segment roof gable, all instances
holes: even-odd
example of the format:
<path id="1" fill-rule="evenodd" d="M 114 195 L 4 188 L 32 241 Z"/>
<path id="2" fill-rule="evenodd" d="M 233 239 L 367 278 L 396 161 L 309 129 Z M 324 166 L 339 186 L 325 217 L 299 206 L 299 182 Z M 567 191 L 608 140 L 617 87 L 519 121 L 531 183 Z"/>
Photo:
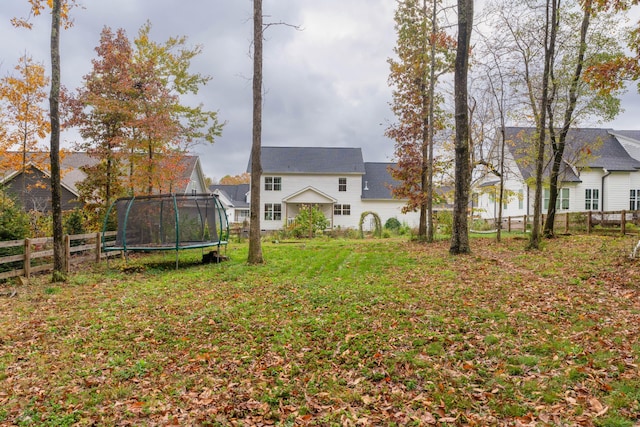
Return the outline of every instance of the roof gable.
<path id="1" fill-rule="evenodd" d="M 209 186 L 209 190 L 213 192 L 219 192 L 222 194 L 224 194 L 227 199 L 230 200 L 235 207 L 248 207 L 249 205 L 246 201 L 246 196 L 250 189 L 249 184 L 217 184 Z"/>
<path id="2" fill-rule="evenodd" d="M 78 196 L 78 190 L 77 185 L 85 179 L 87 175 L 83 169 L 98 164 L 100 161 L 86 152 L 75 152 L 63 151 L 60 156 L 61 176 L 61 183 L 73 193 Z M 179 163 L 175 170 L 179 176 L 174 177 L 182 185 L 180 190 L 186 192 L 192 176 L 195 172 L 200 182 L 203 189 L 206 187 L 198 156 L 184 155 L 179 158 Z M 50 160 L 47 152 L 29 152 L 27 155 L 27 161 L 35 155 L 40 159 L 42 166 L 37 168 L 50 176 L 49 168 Z M 0 171 L 0 179 L 4 180 L 8 180 L 21 171 L 8 170 Z M 47 154 L 46 156 L 42 157 L 43 154 Z"/>
<path id="3" fill-rule="evenodd" d="M 261 147 L 261 160 L 263 173 L 292 173 L 315 174 L 364 174 L 365 172 L 361 148 L 331 147 Z M 248 170 L 249 173 L 251 168 L 251 159 L 249 159 Z"/>
<path id="4" fill-rule="evenodd" d="M 628 153 L 632 157 L 637 160 L 640 160 L 640 131 L 632 130 L 615 130 L 610 132 L 621 144 Z"/>
<path id="5" fill-rule="evenodd" d="M 338 201 L 336 199 L 311 186 L 308 186 L 282 199 L 287 203 L 335 203 Z"/>
<path id="6" fill-rule="evenodd" d="M 29 162 L 25 166 L 24 170 L 18 170 L 11 172 L 7 175 L 3 177 L 0 177 L 0 184 L 6 185 L 7 184 L 20 176 L 24 173 L 29 174 L 33 174 L 38 177 L 32 178 L 37 181 L 43 179 L 44 179 L 50 183 L 51 177 L 50 171 L 44 169 L 36 165 Z M 61 178 L 61 187 L 65 189 L 70 192 L 73 196 L 77 197 L 79 195 L 75 186 L 69 185 L 69 181 Z"/>
<path id="7" fill-rule="evenodd" d="M 576 128 L 570 130 L 567 135 L 563 168 L 561 172 L 564 181 L 581 181 L 576 174 L 577 168 L 602 168 L 611 171 L 635 171 L 640 169 L 640 161 L 632 158 L 612 133 L 611 129 L 587 128 Z M 534 177 L 535 162 L 534 157 L 536 132 L 535 128 L 509 127 L 505 129 L 506 145 L 515 159 L 521 174 L 525 180 Z M 551 148 L 548 144 L 545 157 L 547 163 L 545 169 L 548 175 L 551 155 Z"/>

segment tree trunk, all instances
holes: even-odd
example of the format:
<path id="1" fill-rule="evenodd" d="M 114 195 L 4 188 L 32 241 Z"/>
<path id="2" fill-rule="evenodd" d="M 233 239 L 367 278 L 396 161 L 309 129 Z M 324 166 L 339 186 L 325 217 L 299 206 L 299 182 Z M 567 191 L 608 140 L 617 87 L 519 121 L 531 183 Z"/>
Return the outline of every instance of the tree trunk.
<path id="1" fill-rule="evenodd" d="M 496 237 L 497 242 L 501 242 L 501 235 L 503 215 L 503 210 L 505 191 L 505 186 L 504 177 L 505 173 L 504 169 L 505 151 L 505 131 L 504 114 L 501 113 L 501 145 L 500 150 L 499 169 L 500 173 L 499 194 L 499 200 L 498 215 L 496 227 L 497 228 Z"/>
<path id="2" fill-rule="evenodd" d="M 587 45 L 586 40 L 592 12 L 592 5 L 591 0 L 588 0 L 583 3 L 583 16 L 580 35 L 580 42 L 577 61 L 569 92 L 569 103 L 565 111 L 563 127 L 560 131 L 557 144 L 553 144 L 553 152 L 554 158 L 552 170 L 550 178 L 550 190 L 549 205 L 543 231 L 544 236 L 548 238 L 554 237 L 554 228 L 556 212 L 556 202 L 559 191 L 559 174 L 566 144 L 566 137 L 570 128 L 578 96 L 578 88 L 581 78 L 584 65 L 586 49 Z M 549 129 L 553 139 L 554 133 L 552 110 L 549 105 L 550 123 Z"/>
<path id="3" fill-rule="evenodd" d="M 251 163 L 250 220 L 248 264 L 260 264 L 264 262 L 261 247 L 260 206 L 261 174 L 262 176 L 261 155 L 261 129 L 262 107 L 262 59 L 263 37 L 262 4 L 262 0 L 254 0 L 254 36 L 253 77 L 253 117 Z"/>
<path id="4" fill-rule="evenodd" d="M 434 110 L 435 106 L 435 86 L 436 78 L 435 74 L 436 62 L 436 44 L 437 22 L 437 0 L 433 0 L 432 9 L 430 52 L 430 64 L 428 118 L 429 127 L 428 134 L 428 158 L 427 162 L 428 166 L 427 209 L 427 235 L 426 240 L 430 243 L 434 242 L 434 235 L 433 206 L 434 190 L 433 186 L 434 164 L 434 152 L 435 114 Z"/>
<path id="5" fill-rule="evenodd" d="M 52 281 L 62 281 L 66 280 L 64 269 L 65 265 L 64 259 L 65 251 L 63 236 L 61 201 L 61 185 L 60 156 L 59 152 L 60 142 L 59 102 L 60 86 L 60 61 L 59 46 L 60 34 L 61 0 L 53 0 L 51 35 L 51 88 L 49 101 L 50 105 L 51 138 L 50 143 L 51 182 L 52 202 L 54 263 Z"/>
<path id="6" fill-rule="evenodd" d="M 422 104 L 421 108 L 422 120 L 422 135 L 421 146 L 422 150 L 421 179 L 421 190 L 426 197 L 421 197 L 418 236 L 418 240 L 423 241 L 427 240 L 428 218 L 430 213 L 429 204 L 429 195 L 430 185 L 429 176 L 430 166 L 428 162 L 428 151 L 429 147 L 428 134 L 429 123 L 428 114 L 428 102 L 425 82 L 426 76 L 422 76 L 421 91 Z"/>
<path id="7" fill-rule="evenodd" d="M 541 235 L 542 189 L 544 166 L 544 154 L 546 142 L 546 117 L 549 98 L 549 77 L 551 73 L 552 60 L 554 56 L 557 28 L 555 24 L 557 13 L 556 0 L 547 0 L 546 10 L 545 43 L 545 60 L 542 85 L 541 106 L 537 128 L 538 132 L 537 151 L 535 172 L 536 186 L 534 200 L 534 215 L 531 234 L 528 249 L 539 249 L 540 245 Z"/>
<path id="8" fill-rule="evenodd" d="M 468 79 L 468 66 L 470 42 L 473 20 L 473 0 L 458 0 L 458 40 L 455 63 L 454 85 L 455 97 L 455 123 L 456 129 L 455 152 L 455 197 L 454 201 L 451 246 L 449 252 L 453 254 L 461 254 L 470 252 L 468 229 L 467 211 L 469 199 L 471 172 L 469 144 Z"/>

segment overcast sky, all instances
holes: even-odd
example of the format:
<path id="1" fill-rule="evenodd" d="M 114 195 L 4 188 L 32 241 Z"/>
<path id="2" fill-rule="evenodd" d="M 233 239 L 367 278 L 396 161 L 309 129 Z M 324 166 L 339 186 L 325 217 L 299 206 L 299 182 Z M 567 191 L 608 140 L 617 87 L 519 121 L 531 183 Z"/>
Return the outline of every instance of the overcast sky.
<path id="1" fill-rule="evenodd" d="M 391 91 L 387 84 L 388 68 L 387 59 L 392 56 L 395 38 L 393 17 L 395 0 L 264 0 L 265 22 L 283 22 L 300 26 L 301 31 L 283 25 L 268 28 L 264 45 L 264 75 L 263 146 L 336 146 L 361 147 L 365 161 L 392 161 L 393 141 L 384 137 L 384 130 L 394 119 L 389 107 Z M 252 62 L 250 57 L 253 0 L 80 0 L 86 8 L 73 10 L 74 26 L 61 34 L 62 84 L 73 90 L 80 85 L 82 76 L 89 73 L 101 30 L 106 26 L 116 29 L 123 28 L 131 40 L 148 19 L 152 25 L 151 38 L 162 43 L 170 36 L 187 36 L 189 45 L 201 45 L 204 52 L 192 62 L 192 70 L 211 76 L 211 80 L 193 100 L 219 112 L 220 121 L 226 121 L 222 136 L 212 145 L 200 145 L 193 150 L 200 155 L 205 175 L 218 179 L 228 174 L 235 175 L 246 171 L 251 144 L 252 110 Z M 28 14 L 27 0 L 0 0 L 0 76 L 8 75 L 25 52 L 49 68 L 49 42 L 50 20 L 48 15 L 33 19 L 34 30 L 14 29 L 9 18 Z M 640 97 L 633 87 L 623 99 L 624 112 L 613 122 L 601 125 L 620 129 L 639 129 L 638 116 Z M 76 134 L 65 134 L 63 144 L 69 147 Z"/>

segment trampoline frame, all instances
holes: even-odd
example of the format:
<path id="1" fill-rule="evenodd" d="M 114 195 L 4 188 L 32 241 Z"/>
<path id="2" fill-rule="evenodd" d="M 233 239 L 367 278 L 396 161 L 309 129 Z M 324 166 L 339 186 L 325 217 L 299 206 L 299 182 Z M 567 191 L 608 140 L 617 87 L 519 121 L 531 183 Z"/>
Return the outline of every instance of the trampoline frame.
<path id="1" fill-rule="evenodd" d="M 217 247 L 217 252 L 221 256 L 221 247 L 225 246 L 225 255 L 230 230 L 225 208 L 220 201 L 218 195 L 202 193 L 187 195 L 171 193 L 154 195 L 125 197 L 120 198 L 113 202 L 108 209 L 105 218 L 101 238 L 101 246 L 103 252 L 121 251 L 126 259 L 127 252 L 169 251 L 174 250 L 176 254 L 176 269 L 179 264 L 179 251 L 181 250 L 211 247 Z M 126 226 L 131 209 L 136 201 L 152 200 L 157 199 L 172 201 L 175 214 L 175 244 L 155 244 L 127 245 L 127 233 Z M 214 200 L 214 208 L 217 212 L 216 229 L 218 240 L 214 241 L 181 243 L 180 238 L 180 229 L 178 199 L 183 200 L 194 200 L 200 213 L 200 207 L 197 203 L 198 200 Z M 118 235 L 122 230 L 122 245 L 108 245 L 106 237 L 108 221 L 112 211 L 117 204 L 124 200 L 128 201 L 123 225 L 118 222 Z M 226 240 L 220 239 L 226 235 Z M 202 218 L 202 212 L 199 217 Z"/>

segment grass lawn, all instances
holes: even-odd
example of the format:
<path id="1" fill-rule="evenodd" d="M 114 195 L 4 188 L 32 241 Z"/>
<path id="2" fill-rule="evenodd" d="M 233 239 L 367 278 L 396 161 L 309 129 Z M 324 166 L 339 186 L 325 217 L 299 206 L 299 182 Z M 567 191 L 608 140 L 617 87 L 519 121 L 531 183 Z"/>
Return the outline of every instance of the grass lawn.
<path id="1" fill-rule="evenodd" d="M 331 426 L 381 425 L 522 426 L 637 426 L 640 418 L 640 262 L 627 258 L 637 238 L 570 236 L 547 241 L 542 251 L 525 252 L 526 241 L 508 237 L 500 245 L 485 237 L 472 240 L 472 255 L 449 257 L 447 240 L 428 246 L 395 239 L 323 240 L 262 245 L 266 265 L 246 266 L 247 244 L 230 244 L 231 261 L 220 265 L 198 265 L 199 251 L 180 254 L 181 269 L 175 271 L 172 252 L 131 259 L 126 267 L 116 262 L 75 273 L 66 284 L 49 284 L 44 277 L 18 289 L 17 298 L 0 297 L 0 425 L 48 426 L 181 425 L 224 426 L 230 425 Z"/>

